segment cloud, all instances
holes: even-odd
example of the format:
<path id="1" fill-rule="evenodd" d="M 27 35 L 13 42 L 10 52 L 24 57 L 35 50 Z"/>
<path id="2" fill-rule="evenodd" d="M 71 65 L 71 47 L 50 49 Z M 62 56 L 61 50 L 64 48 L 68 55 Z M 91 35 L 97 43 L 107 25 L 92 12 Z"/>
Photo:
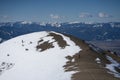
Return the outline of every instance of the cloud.
<path id="1" fill-rule="evenodd" d="M 93 17 L 93 15 L 89 13 L 80 13 L 79 17 L 82 18 L 89 18 Z"/>
<path id="2" fill-rule="evenodd" d="M 106 18 L 113 17 L 111 15 L 101 12 L 99 14 L 98 12 L 98 17 L 102 18 Z"/>
<path id="3" fill-rule="evenodd" d="M 10 17 L 6 15 L 2 15 L 1 17 L 0 15 L 0 18 L 5 19 L 9 19 Z"/>
<path id="4" fill-rule="evenodd" d="M 0 16 L 0 17 L 4 19 L 8 19 L 10 17 L 6 15 L 4 15 Z"/>
<path id="5" fill-rule="evenodd" d="M 53 19 L 59 19 L 63 17 L 60 16 L 55 14 L 54 16 L 54 14 L 50 14 L 50 17 Z"/>

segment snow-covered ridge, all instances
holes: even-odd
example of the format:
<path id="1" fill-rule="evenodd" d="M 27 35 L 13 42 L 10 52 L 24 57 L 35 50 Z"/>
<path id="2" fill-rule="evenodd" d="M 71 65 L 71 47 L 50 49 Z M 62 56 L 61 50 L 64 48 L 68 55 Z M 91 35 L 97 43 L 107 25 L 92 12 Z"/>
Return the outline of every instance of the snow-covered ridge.
<path id="1" fill-rule="evenodd" d="M 71 56 L 77 53 L 81 50 L 71 39 L 70 41 L 70 38 L 63 35 L 59 33 L 53 32 L 49 31 L 51 32 L 41 31 L 43 32 L 37 32 L 20 36 L 9 40 L 0 44 L 0 80 L 57 80 L 71 80 L 71 74 L 75 72 L 65 72 L 63 67 L 66 63 L 67 59 L 65 57 L 69 55 Z M 59 41 L 56 40 L 59 40 L 54 36 L 50 34 L 59 35 L 59 39 L 63 39 L 63 42 L 66 42 L 67 45 L 62 44 L 66 47 L 61 48 L 59 44 Z M 42 50 L 44 46 L 48 45 L 46 49 L 46 47 Z M 37 47 L 37 46 L 39 46 L 38 50 Z M 52 44 L 52 48 L 51 46 Z"/>

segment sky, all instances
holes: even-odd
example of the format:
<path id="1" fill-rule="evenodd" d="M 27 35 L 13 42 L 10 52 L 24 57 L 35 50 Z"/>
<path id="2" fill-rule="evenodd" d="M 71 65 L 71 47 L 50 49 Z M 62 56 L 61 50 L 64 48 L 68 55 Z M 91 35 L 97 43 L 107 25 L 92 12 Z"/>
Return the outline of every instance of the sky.
<path id="1" fill-rule="evenodd" d="M 0 0 L 0 22 L 9 22 L 24 21 L 41 22 L 120 22 L 120 0 Z"/>

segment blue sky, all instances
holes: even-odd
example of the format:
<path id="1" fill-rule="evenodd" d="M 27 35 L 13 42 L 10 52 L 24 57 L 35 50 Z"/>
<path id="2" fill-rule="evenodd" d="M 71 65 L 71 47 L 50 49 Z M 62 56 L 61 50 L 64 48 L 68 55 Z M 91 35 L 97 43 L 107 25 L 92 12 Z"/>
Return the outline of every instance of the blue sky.
<path id="1" fill-rule="evenodd" d="M 25 21 L 42 22 L 69 22 L 73 21 L 84 22 L 117 22 L 115 21 L 120 22 L 120 0 L 0 0 L 0 22 L 8 22 L 21 21 Z"/>

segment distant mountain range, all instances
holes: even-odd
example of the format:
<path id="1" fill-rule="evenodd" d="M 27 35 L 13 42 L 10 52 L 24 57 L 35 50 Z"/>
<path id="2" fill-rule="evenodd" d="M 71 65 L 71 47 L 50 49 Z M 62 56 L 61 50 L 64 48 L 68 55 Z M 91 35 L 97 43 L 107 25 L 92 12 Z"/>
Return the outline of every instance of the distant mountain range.
<path id="1" fill-rule="evenodd" d="M 100 23 L 84 23 L 74 22 L 58 23 L 47 23 L 41 22 L 43 23 L 35 22 L 29 22 L 25 21 L 22 21 L 18 22 L 10 22 L 2 23 L 1 21 L 0 26 L 0 42 L 2 42 L 2 41 L 10 39 L 17 36 L 33 32 L 44 31 L 54 31 L 62 33 L 70 34 L 82 39 L 86 40 L 87 41 L 99 40 L 106 41 L 116 40 L 120 39 L 120 22 L 116 22 Z"/>

